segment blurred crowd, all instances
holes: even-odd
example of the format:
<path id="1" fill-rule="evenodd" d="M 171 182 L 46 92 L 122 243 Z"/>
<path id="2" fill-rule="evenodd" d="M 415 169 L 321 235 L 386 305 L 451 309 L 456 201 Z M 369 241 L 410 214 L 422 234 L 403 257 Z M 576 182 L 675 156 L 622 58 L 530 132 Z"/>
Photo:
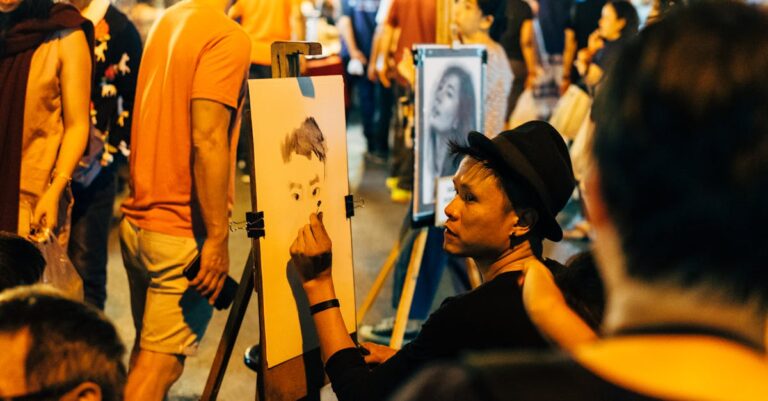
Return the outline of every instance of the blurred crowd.
<path id="1" fill-rule="evenodd" d="M 359 328 L 360 345 L 346 331 L 332 279 L 333 248 L 320 214 L 311 213 L 290 251 L 317 330 L 323 363 L 334 394 L 339 400 L 505 399 L 760 400 L 768 398 L 766 236 L 759 234 L 768 220 L 768 78 L 768 16 L 763 5 L 727 0 L 317 0 L 184 0 L 177 2 L 118 0 L 0 0 L 0 349 L 0 398 L 19 400 L 163 400 L 198 347 L 227 281 L 229 267 L 228 234 L 235 179 L 249 181 L 252 158 L 246 145 L 251 132 L 246 80 L 272 78 L 270 45 L 276 41 L 318 41 L 324 53 L 301 61 L 302 75 L 344 75 L 348 121 L 361 123 L 368 165 L 387 169 L 391 201 L 409 203 L 414 189 L 414 103 L 418 85 L 412 47 L 417 44 L 480 45 L 487 52 L 482 126 L 470 123 L 459 74 L 443 74 L 434 93 L 440 118 L 430 122 L 430 133 L 444 142 L 436 168 L 440 176 L 452 176 L 457 196 L 445 207 L 446 227 L 413 227 L 411 208 L 402 225 L 396 257 L 393 311 L 403 287 L 409 262 L 420 254 L 422 274 L 416 286 L 405 346 L 390 348 L 394 319 Z M 136 337 L 125 366 L 125 347 L 105 315 L 107 248 L 117 195 L 124 192 L 118 229 Z M 583 241 L 588 250 L 563 263 L 545 257 L 544 243 L 564 239 Z M 456 294 L 432 309 L 440 275 L 446 267 L 453 273 Z M 579 211 L 580 221 L 565 228 L 557 216 L 569 204 Z"/>

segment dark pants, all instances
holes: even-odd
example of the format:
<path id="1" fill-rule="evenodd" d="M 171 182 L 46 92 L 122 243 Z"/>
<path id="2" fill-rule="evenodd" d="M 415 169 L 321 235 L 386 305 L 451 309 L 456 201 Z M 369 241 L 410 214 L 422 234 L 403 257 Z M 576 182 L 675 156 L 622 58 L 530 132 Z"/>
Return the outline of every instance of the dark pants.
<path id="1" fill-rule="evenodd" d="M 391 89 L 384 88 L 380 83 L 375 83 L 368 80 L 367 77 L 355 77 L 353 81 L 357 91 L 364 135 L 367 141 L 367 148 L 368 152 L 380 157 L 386 157 L 389 152 L 389 130 L 391 125 L 392 111 L 394 104 L 393 94 Z"/>
<path id="2" fill-rule="evenodd" d="M 387 156 L 389 153 L 389 137 L 393 114 L 393 109 L 395 105 L 394 100 L 394 94 L 392 88 L 386 88 L 377 82 L 374 86 L 374 94 L 376 105 L 373 135 L 374 149 L 377 151 L 379 156 Z"/>
<path id="3" fill-rule="evenodd" d="M 73 264 L 80 274 L 83 280 L 85 301 L 103 310 L 107 295 L 106 293 L 108 242 L 109 231 L 116 193 L 116 173 L 112 167 L 103 169 L 89 187 L 84 187 L 75 181 L 72 185 L 74 204 L 72 212 L 71 234 L 68 247 L 68 254 Z"/>
<path id="4" fill-rule="evenodd" d="M 251 143 L 247 137 L 252 134 L 252 129 L 250 99 L 250 95 L 247 91 L 240 128 L 239 139 L 237 149 L 237 160 L 246 162 L 246 166 L 243 170 L 243 173 L 248 174 L 252 163 L 250 151 L 247 146 Z M 249 70 L 249 79 L 260 79 L 271 78 L 271 66 L 251 64 Z"/>
<path id="5" fill-rule="evenodd" d="M 508 100 L 508 107 L 505 121 L 508 121 L 515 107 L 518 100 L 525 88 L 525 83 L 528 75 L 527 66 L 523 60 L 508 59 L 513 73 L 513 81 Z"/>

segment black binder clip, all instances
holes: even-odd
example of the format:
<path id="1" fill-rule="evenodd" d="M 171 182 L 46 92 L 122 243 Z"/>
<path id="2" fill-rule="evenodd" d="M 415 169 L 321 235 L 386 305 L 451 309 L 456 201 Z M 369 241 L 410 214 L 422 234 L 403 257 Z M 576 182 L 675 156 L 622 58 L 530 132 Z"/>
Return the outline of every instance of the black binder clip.
<path id="1" fill-rule="evenodd" d="M 354 200 L 353 195 L 345 195 L 345 199 L 346 217 L 350 218 L 354 216 Z"/>
<path id="2" fill-rule="evenodd" d="M 246 212 L 246 226 L 247 236 L 250 238 L 256 238 L 265 237 L 264 211 L 260 211 L 258 212 Z"/>

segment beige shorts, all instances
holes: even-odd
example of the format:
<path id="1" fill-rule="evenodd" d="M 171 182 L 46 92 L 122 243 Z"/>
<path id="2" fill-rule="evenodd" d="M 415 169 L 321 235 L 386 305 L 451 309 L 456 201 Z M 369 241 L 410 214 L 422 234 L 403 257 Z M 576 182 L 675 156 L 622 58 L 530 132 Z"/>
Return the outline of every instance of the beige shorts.
<path id="1" fill-rule="evenodd" d="M 212 308 L 208 303 L 189 283 L 183 275 L 183 270 L 194 258 L 198 253 L 199 245 L 194 238 L 180 237 L 144 230 L 123 219 L 120 226 L 120 240 L 122 256 L 127 273 L 130 287 L 132 313 L 140 348 L 144 350 L 168 354 L 185 355 L 194 355 L 212 316 Z"/>

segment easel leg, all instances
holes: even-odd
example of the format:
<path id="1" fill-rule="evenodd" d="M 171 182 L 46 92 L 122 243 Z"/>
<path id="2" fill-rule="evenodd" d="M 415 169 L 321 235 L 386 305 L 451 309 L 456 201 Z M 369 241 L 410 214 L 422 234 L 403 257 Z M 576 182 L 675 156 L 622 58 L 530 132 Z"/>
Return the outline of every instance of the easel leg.
<path id="1" fill-rule="evenodd" d="M 421 263 L 426 244 L 428 230 L 424 227 L 418 233 L 414 243 L 412 252 L 403 286 L 401 297 L 398 306 L 394 325 L 390 343 L 390 347 L 397 349 L 402 348 L 403 339 L 405 332 L 416 286 L 421 266 Z"/>
<path id="2" fill-rule="evenodd" d="M 201 397 L 201 401 L 216 401 L 229 360 L 254 288 L 253 261 L 253 254 L 249 252 L 249 256 L 243 271 L 240 283 L 225 326 L 203 393 Z"/>
<path id="3" fill-rule="evenodd" d="M 376 299 L 382 288 L 386 279 L 392 271 L 400 251 L 401 242 L 397 241 L 391 250 L 371 288 L 357 314 L 357 322 L 360 324 Z"/>

